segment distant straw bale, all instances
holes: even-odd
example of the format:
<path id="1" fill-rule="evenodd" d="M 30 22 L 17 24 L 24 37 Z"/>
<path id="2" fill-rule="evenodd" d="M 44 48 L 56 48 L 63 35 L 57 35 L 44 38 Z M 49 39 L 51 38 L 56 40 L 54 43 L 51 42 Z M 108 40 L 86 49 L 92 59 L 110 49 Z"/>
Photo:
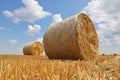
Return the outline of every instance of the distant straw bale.
<path id="1" fill-rule="evenodd" d="M 92 59 L 98 55 L 99 50 L 99 46 L 98 42 L 99 42 L 96 31 L 92 22 L 88 16 L 82 13 L 81 13 L 64 20 L 64 21 L 59 22 L 54 24 L 50 26 L 48 30 L 46 32 L 43 39 L 43 42 L 46 54 L 50 59 L 83 59 L 87 60 Z"/>
<path id="2" fill-rule="evenodd" d="M 23 51 L 24 55 L 42 55 L 43 53 L 43 48 L 42 44 L 38 41 L 36 41 L 34 42 L 28 43 L 24 46 Z"/>

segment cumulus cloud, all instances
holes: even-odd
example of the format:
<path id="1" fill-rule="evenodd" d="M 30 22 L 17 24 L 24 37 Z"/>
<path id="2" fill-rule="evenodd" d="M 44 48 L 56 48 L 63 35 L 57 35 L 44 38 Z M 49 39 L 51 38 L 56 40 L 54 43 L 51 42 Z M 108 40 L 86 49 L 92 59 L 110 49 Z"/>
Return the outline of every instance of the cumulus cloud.
<path id="1" fill-rule="evenodd" d="M 108 47 L 116 46 L 120 45 L 120 27 L 119 29 L 120 23 L 120 8 L 119 10 L 120 4 L 120 0 L 116 0 L 112 1 L 108 0 L 92 0 L 92 1 L 88 3 L 88 5 L 80 12 L 83 12 L 89 15 L 95 24 L 96 26 L 97 31 L 100 41 L 100 47 L 106 46 L 106 47 L 110 46 Z M 120 46 L 118 47 L 117 47 L 120 51 Z M 104 49 L 103 51 L 105 51 Z"/>
<path id="2" fill-rule="evenodd" d="M 42 45 L 43 43 L 43 38 L 37 38 L 36 41 L 39 41 Z"/>
<path id="3" fill-rule="evenodd" d="M 26 31 L 26 32 L 29 36 L 33 36 L 39 33 L 41 29 L 41 26 L 37 24 L 32 25 L 34 26 L 30 25 L 28 25 L 28 27 Z"/>
<path id="4" fill-rule="evenodd" d="M 12 17 L 13 17 L 13 15 L 10 11 L 6 10 L 2 13 L 7 17 L 9 18 Z"/>
<path id="5" fill-rule="evenodd" d="M 63 21 L 62 16 L 61 18 L 61 14 L 57 14 L 53 15 L 52 19 L 52 23 L 49 25 L 52 25 L 56 23 L 57 22 Z"/>
<path id="6" fill-rule="evenodd" d="M 61 16 L 61 14 L 56 14 L 54 15 L 53 16 L 53 20 L 54 24 L 55 22 L 59 22 L 63 20 Z"/>
<path id="7" fill-rule="evenodd" d="M 3 13 L 6 17 L 11 18 L 14 23 L 17 23 L 21 21 L 33 22 L 43 18 L 47 16 L 51 15 L 51 13 L 43 10 L 43 7 L 37 2 L 39 1 L 33 0 L 22 0 L 22 2 L 24 5 L 24 7 L 19 7 L 21 8 L 16 9 L 12 12 L 7 10 L 3 11 Z"/>
<path id="8" fill-rule="evenodd" d="M 13 39 L 9 40 L 8 39 L 8 43 L 12 45 L 17 44 L 19 42 L 17 40 Z"/>
<path id="9" fill-rule="evenodd" d="M 1 27 L 0 26 L 0 30 L 5 30 L 9 31 L 10 29 L 9 28 Z"/>

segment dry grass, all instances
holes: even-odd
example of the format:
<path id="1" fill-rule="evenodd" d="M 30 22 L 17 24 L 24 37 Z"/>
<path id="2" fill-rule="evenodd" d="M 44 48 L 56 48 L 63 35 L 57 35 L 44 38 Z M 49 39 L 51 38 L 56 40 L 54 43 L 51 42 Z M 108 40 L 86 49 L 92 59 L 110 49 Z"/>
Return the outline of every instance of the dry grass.
<path id="1" fill-rule="evenodd" d="M 84 61 L 76 60 L 78 61 L 66 60 L 48 60 L 48 58 L 43 56 L 25 56 L 5 55 L 7 56 L 1 55 L 0 58 L 0 80 L 120 80 L 120 56 L 100 56 L 93 60 L 88 61 Z"/>

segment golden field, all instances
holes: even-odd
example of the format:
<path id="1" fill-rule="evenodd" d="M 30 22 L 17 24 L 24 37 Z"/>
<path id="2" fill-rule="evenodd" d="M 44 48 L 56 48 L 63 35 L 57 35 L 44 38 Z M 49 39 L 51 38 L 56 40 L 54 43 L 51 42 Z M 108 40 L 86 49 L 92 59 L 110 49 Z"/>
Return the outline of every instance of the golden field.
<path id="1" fill-rule="evenodd" d="M 0 80 L 120 80 L 120 56 L 118 55 L 109 55 L 99 56 L 92 60 L 86 61 L 82 60 L 50 60 L 45 56 L 35 56 L 31 55 L 27 56 L 23 55 L 1 55 L 0 58 Z"/>

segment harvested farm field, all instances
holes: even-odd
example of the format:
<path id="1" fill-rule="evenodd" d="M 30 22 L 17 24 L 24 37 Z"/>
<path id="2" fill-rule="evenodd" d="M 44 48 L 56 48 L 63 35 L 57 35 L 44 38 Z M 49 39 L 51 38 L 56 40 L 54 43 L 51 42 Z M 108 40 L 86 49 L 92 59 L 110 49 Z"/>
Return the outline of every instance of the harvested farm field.
<path id="1" fill-rule="evenodd" d="M 46 57 L 48 56 L 44 56 L 26 55 L 0 55 L 0 80 L 120 80 L 120 55 L 102 55 L 95 58 L 96 59 L 86 61 L 86 60 L 50 60 Z"/>

